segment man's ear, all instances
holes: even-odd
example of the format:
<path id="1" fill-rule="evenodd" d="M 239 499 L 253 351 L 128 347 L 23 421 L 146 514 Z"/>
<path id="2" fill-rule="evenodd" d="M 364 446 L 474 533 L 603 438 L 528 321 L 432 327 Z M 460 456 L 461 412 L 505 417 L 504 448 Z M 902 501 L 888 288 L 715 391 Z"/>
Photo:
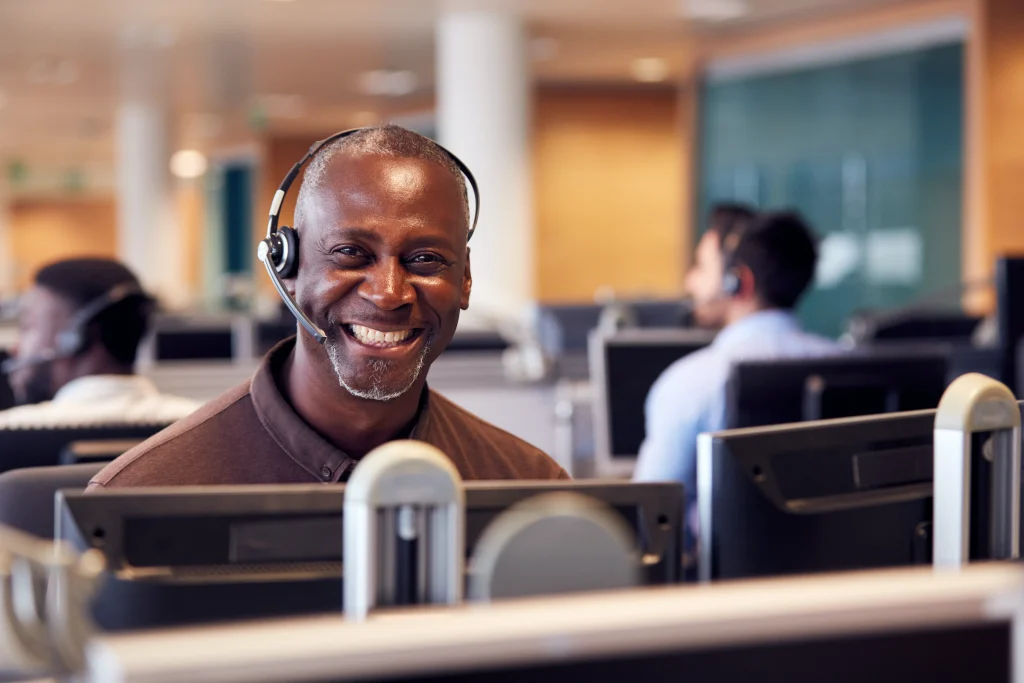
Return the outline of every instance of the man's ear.
<path id="1" fill-rule="evenodd" d="M 470 262 L 470 249 L 467 245 L 465 264 L 462 283 L 462 293 L 460 301 L 460 306 L 462 310 L 468 310 L 470 297 L 472 286 L 472 278 Z"/>
<path id="2" fill-rule="evenodd" d="M 740 265 L 735 268 L 740 284 L 738 298 L 747 299 L 751 299 L 756 297 L 756 284 L 754 275 L 750 268 L 744 265 Z"/>

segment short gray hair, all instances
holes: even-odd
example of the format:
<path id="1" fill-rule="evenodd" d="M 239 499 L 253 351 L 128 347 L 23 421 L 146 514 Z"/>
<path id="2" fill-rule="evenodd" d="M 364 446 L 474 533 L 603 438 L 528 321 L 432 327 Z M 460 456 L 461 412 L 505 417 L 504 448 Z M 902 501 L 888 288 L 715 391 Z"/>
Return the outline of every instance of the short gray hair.
<path id="1" fill-rule="evenodd" d="M 469 229 L 470 213 L 466 181 L 459 167 L 442 147 L 429 138 L 394 124 L 366 128 L 331 143 L 320 149 L 306 165 L 298 197 L 295 213 L 295 222 L 297 227 L 304 223 L 305 205 L 325 184 L 326 174 L 331 162 L 337 154 L 342 153 L 377 155 L 395 158 L 410 158 L 427 160 L 441 165 L 455 178 L 459 186 L 467 230 Z"/>

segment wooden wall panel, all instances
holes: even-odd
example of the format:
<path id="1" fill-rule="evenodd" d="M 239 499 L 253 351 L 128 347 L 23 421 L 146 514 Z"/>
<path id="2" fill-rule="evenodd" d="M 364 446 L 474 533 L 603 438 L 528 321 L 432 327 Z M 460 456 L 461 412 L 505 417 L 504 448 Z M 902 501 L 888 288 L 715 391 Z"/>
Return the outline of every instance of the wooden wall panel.
<path id="1" fill-rule="evenodd" d="M 541 89 L 536 96 L 534 154 L 534 186 L 537 282 L 535 290 L 542 301 L 592 301 L 596 290 L 607 287 L 622 295 L 672 296 L 680 291 L 686 239 L 684 233 L 684 204 L 690 191 L 684 173 L 686 154 L 680 123 L 678 92 L 672 89 Z"/>
<path id="2" fill-rule="evenodd" d="M 1024 255 L 1024 3 L 1020 0 L 983 0 L 978 36 L 981 42 L 983 66 L 982 103 L 983 108 L 984 179 L 983 199 L 987 227 L 984 254 L 990 264 L 1000 254 Z"/>
<path id="3" fill-rule="evenodd" d="M 14 279 L 16 288 L 20 291 L 29 285 L 36 270 L 47 263 L 66 258 L 84 256 L 116 257 L 116 206 L 113 198 L 89 198 L 87 199 L 17 200 L 12 203 L 9 220 L 10 242 L 16 271 Z"/>

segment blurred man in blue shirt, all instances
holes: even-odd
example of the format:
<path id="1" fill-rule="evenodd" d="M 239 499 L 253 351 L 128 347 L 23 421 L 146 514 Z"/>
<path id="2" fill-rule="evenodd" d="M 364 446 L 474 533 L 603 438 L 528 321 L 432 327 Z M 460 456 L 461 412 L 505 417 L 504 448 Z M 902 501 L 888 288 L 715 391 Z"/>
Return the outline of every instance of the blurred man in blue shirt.
<path id="1" fill-rule="evenodd" d="M 694 265 L 686 277 L 686 289 L 694 304 L 694 318 L 701 327 L 722 328 L 712 345 L 675 362 L 659 377 L 648 394 L 645 406 L 646 433 L 634 475 L 634 481 L 679 481 L 684 484 L 687 507 L 687 549 L 692 552 L 696 538 L 696 435 L 726 428 L 725 387 L 732 364 L 744 360 L 814 357 L 839 353 L 839 346 L 832 341 L 803 331 L 792 310 L 813 279 L 817 260 L 816 240 L 806 223 L 796 213 L 757 214 L 741 205 L 721 205 L 713 211 L 709 227 L 696 248 Z"/>

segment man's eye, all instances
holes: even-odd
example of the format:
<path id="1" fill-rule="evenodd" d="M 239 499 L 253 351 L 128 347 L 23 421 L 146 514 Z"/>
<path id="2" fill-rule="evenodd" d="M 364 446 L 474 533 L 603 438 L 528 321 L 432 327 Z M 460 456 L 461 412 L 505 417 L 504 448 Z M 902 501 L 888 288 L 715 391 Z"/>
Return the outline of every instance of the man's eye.
<path id="1" fill-rule="evenodd" d="M 345 246 L 334 249 L 332 253 L 338 256 L 342 257 L 346 260 L 365 259 L 366 257 L 365 253 L 357 247 L 351 246 Z"/>
<path id="2" fill-rule="evenodd" d="M 412 271 L 419 274 L 428 275 L 438 274 L 450 265 L 444 258 L 437 254 L 431 253 L 422 253 L 413 256 L 407 260 L 407 267 Z"/>

